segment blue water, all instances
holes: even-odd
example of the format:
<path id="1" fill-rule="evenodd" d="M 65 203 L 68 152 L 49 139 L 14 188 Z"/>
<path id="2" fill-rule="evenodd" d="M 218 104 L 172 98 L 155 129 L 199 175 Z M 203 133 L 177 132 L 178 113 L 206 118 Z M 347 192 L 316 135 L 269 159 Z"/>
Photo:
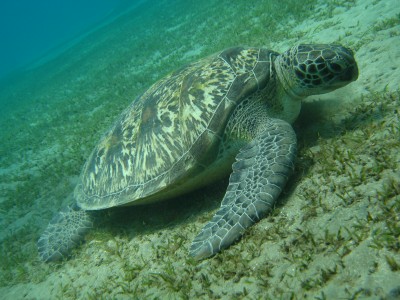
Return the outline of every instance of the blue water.
<path id="1" fill-rule="evenodd" d="M 71 0 L 67 1 L 61 0 L 41 0 L 37 1 L 27 0 L 20 0 L 16 1 L 8 0 L 0 1 L 0 39 L 1 43 L 0 52 L 0 78 L 1 78 L 21 67 L 26 65 L 44 55 L 49 51 L 84 32 L 107 18 L 120 12 L 134 1 L 120 0 L 111 1 L 107 0 Z"/>

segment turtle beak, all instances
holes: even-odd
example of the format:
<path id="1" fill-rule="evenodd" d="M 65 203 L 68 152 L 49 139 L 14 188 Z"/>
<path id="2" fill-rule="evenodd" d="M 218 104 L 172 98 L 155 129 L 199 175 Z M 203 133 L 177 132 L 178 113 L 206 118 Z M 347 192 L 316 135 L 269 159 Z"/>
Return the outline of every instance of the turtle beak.
<path id="1" fill-rule="evenodd" d="M 336 78 L 335 82 L 332 82 L 332 86 L 339 86 L 337 87 L 343 86 L 343 83 L 349 83 L 357 80 L 358 78 L 359 73 L 357 65 L 353 65 L 348 67 L 347 67 L 345 72 L 344 72 Z"/>
<path id="2" fill-rule="evenodd" d="M 346 72 L 345 72 L 341 75 L 339 79 L 345 82 L 350 82 L 354 81 L 358 79 L 359 73 L 358 67 L 354 57 L 353 51 L 350 49 L 343 47 L 342 46 L 342 50 L 341 54 L 343 58 L 343 64 L 347 66 L 346 68 Z"/>
<path id="3" fill-rule="evenodd" d="M 359 72 L 357 64 L 355 60 L 354 55 L 352 50 L 342 46 L 335 46 L 335 56 L 326 61 L 326 65 L 328 70 L 334 75 L 332 79 L 327 81 L 330 86 L 335 89 L 343 86 L 349 84 L 349 83 L 358 79 Z"/>

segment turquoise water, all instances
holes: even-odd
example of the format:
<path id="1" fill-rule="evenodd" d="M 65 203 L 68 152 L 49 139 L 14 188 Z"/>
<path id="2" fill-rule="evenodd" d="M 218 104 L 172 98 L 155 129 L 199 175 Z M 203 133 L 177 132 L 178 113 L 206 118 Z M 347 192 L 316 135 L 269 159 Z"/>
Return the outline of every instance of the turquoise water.
<path id="1" fill-rule="evenodd" d="M 2 41 L 2 46 L 0 52 L 0 64 L 1 66 L 0 77 L 4 77 L 7 74 L 34 61 L 70 40 L 85 32 L 90 28 L 104 21 L 111 16 L 120 13 L 127 1 L 70 1 L 66 2 L 60 1 L 42 1 L 38 2 L 26 1 L 3 1 L 0 5 L 0 37 Z"/>
<path id="2" fill-rule="evenodd" d="M 250 4 L 246 1 L 175 1 L 144 1 L 130 6 L 125 2 L 88 2 L 78 10 L 72 1 L 63 9 L 26 5 L 24 10 L 10 5 L 0 12 L 13 11 L 17 17 L 0 18 L 4 37 L 10 46 L 1 48 L 0 113 L 0 237 L 2 258 L 0 265 L 0 297 L 7 299 L 102 298 L 110 299 L 151 298 L 209 298 L 290 299 L 315 298 L 397 298 L 400 279 L 399 230 L 400 201 L 399 141 L 400 21 L 395 1 L 260 1 Z M 239 242 L 215 257 L 198 263 L 189 259 L 188 252 L 192 239 L 213 215 L 225 193 L 227 180 L 163 204 L 125 209 L 107 210 L 102 221 L 86 238 L 86 242 L 63 263 L 43 263 L 38 257 L 36 242 L 54 214 L 64 206 L 73 203 L 73 191 L 83 164 L 100 137 L 127 106 L 157 80 L 186 64 L 231 46 L 244 45 L 272 49 L 280 53 L 300 43 L 341 43 L 353 49 L 360 69 L 359 79 L 345 88 L 329 94 L 306 100 L 298 120 L 294 125 L 299 145 L 296 169 L 273 212 L 250 229 Z"/>

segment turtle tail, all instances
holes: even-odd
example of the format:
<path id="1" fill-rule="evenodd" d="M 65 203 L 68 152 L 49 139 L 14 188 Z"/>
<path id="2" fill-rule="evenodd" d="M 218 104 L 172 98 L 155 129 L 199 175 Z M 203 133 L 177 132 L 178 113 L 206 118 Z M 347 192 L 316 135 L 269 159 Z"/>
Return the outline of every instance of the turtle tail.
<path id="1" fill-rule="evenodd" d="M 88 212 L 81 209 L 76 205 L 71 206 L 67 206 L 53 217 L 46 229 L 39 239 L 37 243 L 39 255 L 42 260 L 46 262 L 53 261 L 58 261 L 69 256 L 71 250 L 80 244 L 88 230 L 93 227 L 93 216 Z"/>

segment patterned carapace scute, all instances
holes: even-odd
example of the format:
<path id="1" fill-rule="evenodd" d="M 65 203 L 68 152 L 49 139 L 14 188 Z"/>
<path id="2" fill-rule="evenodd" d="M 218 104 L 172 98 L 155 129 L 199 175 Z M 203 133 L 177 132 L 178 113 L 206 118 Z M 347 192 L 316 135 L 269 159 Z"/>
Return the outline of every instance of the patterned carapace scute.
<path id="1" fill-rule="evenodd" d="M 78 204 L 84 209 L 101 209 L 125 204 L 149 197 L 158 193 L 164 193 L 183 183 L 186 179 L 197 175 L 215 160 L 226 124 L 236 105 L 249 95 L 266 86 L 271 68 L 271 61 L 277 54 L 270 50 L 255 48 L 237 48 L 228 49 L 218 54 L 188 65 L 159 81 L 138 98 L 124 111 L 119 119 L 101 139 L 84 166 L 75 194 Z"/>

